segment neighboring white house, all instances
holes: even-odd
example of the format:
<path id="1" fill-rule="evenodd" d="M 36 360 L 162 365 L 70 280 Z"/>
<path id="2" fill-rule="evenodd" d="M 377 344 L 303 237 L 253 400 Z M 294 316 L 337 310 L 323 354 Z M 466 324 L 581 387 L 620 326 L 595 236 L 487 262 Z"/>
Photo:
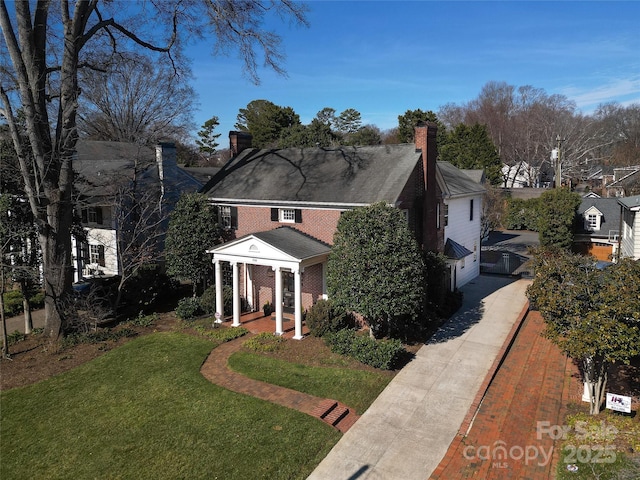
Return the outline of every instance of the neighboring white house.
<path id="1" fill-rule="evenodd" d="M 444 252 L 447 257 L 451 272 L 451 290 L 459 288 L 480 275 L 481 224 L 482 204 L 485 188 L 481 182 L 475 180 L 472 172 L 460 170 L 448 162 L 437 162 L 438 185 L 442 193 L 442 201 L 443 215 L 437 217 L 443 219 L 445 247 Z"/>
<path id="2" fill-rule="evenodd" d="M 177 166 L 175 145 L 167 143 L 160 144 L 154 149 L 130 143 L 118 142 L 78 140 L 74 168 L 77 175 L 76 188 L 76 213 L 82 225 L 83 234 L 72 236 L 72 260 L 74 267 L 74 282 L 86 277 L 117 275 L 122 273 L 118 252 L 117 229 L 126 229 L 124 216 L 119 214 L 120 205 L 116 198 L 123 188 L 136 188 L 149 199 L 156 201 L 162 207 L 161 217 L 168 218 L 166 214 L 172 209 L 182 193 L 199 191 L 203 184 Z"/>
<path id="3" fill-rule="evenodd" d="M 631 258 L 635 260 L 640 260 L 640 195 L 635 195 L 630 197 L 619 198 L 618 202 L 621 207 L 621 217 L 620 258 Z"/>
<path id="4" fill-rule="evenodd" d="M 523 161 L 515 165 L 509 165 L 503 164 L 501 171 L 503 182 L 503 187 L 508 188 L 518 188 L 531 187 L 536 188 L 541 187 L 541 168 L 532 166 L 528 163 Z"/>

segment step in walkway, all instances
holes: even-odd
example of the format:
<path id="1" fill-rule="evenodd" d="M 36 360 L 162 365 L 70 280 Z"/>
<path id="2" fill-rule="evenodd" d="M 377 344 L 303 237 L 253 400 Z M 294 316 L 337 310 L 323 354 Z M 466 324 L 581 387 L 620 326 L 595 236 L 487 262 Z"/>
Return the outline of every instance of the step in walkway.
<path id="1" fill-rule="evenodd" d="M 205 378 L 213 383 L 235 392 L 253 396 L 279 405 L 297 410 L 317 418 L 344 433 L 356 422 L 359 417 L 354 410 L 334 400 L 322 398 L 287 388 L 252 379 L 230 369 L 227 365 L 229 356 L 241 349 L 243 342 L 249 337 L 245 336 L 223 344 L 215 348 L 204 362 L 201 368 L 201 373 Z"/>

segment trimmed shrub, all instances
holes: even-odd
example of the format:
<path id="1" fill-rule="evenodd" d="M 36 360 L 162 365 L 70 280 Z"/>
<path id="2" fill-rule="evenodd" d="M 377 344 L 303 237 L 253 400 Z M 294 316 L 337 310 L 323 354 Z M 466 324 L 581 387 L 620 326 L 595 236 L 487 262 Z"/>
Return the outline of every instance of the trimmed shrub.
<path id="1" fill-rule="evenodd" d="M 203 312 L 201 308 L 201 304 L 198 298 L 192 297 L 187 297 L 180 300 L 179 301 L 175 311 L 177 317 L 183 320 L 190 320 L 197 316 L 201 315 Z"/>
<path id="2" fill-rule="evenodd" d="M 330 348 L 332 352 L 352 357 L 361 362 L 372 367 L 389 370 L 395 367 L 405 350 L 400 340 L 394 339 L 387 339 L 377 340 L 365 335 L 359 335 L 354 331 L 349 329 L 345 329 L 334 333 L 331 333 L 325 336 L 325 341 Z"/>
<path id="3" fill-rule="evenodd" d="M 321 299 L 316 302 L 307 312 L 305 322 L 312 335 L 318 337 L 322 337 L 330 333 L 339 331 L 353 326 L 354 321 L 351 316 L 344 312 L 337 311 L 330 301 Z"/>
<path id="4" fill-rule="evenodd" d="M 216 287 L 213 285 L 206 289 L 200 297 L 200 305 L 203 312 L 207 314 L 214 314 L 216 311 Z M 233 308 L 233 289 L 229 286 L 223 286 L 223 307 L 225 312 L 231 312 Z"/>
<path id="5" fill-rule="evenodd" d="M 206 337 L 212 340 L 218 341 L 222 343 L 230 341 L 245 335 L 250 332 L 246 328 L 242 327 L 226 328 L 207 328 L 203 326 L 197 326 L 193 328 L 201 335 Z"/>
<path id="6" fill-rule="evenodd" d="M 538 231 L 538 221 L 539 199 L 533 198 L 527 200 L 511 198 L 507 202 L 506 214 L 504 222 L 505 224 L 505 228 L 513 230 L 523 230 Z"/>

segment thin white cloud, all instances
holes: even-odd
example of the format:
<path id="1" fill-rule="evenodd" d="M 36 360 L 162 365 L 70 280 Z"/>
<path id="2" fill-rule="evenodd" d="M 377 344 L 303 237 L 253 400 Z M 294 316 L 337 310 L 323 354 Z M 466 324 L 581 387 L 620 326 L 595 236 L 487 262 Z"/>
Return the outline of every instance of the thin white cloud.
<path id="1" fill-rule="evenodd" d="M 583 110 L 592 110 L 599 104 L 615 101 L 622 104 L 640 103 L 640 75 L 634 77 L 613 79 L 608 82 L 599 85 L 592 88 L 569 86 L 561 89 L 561 93 L 574 100 L 579 108 Z"/>

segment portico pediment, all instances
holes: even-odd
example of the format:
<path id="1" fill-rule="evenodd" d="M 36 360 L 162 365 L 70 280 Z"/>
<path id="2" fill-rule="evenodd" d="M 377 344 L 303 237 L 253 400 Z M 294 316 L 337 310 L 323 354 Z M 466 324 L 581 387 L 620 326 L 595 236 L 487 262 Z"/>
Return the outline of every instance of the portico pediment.
<path id="1" fill-rule="evenodd" d="M 252 235 L 227 243 L 208 251 L 208 253 L 213 253 L 216 258 L 223 259 L 233 257 L 244 263 L 256 263 L 257 259 L 264 261 L 285 262 L 298 262 L 301 260 Z"/>
<path id="2" fill-rule="evenodd" d="M 243 237 L 218 246 L 208 251 L 214 255 L 214 259 L 225 261 L 276 266 L 287 268 L 299 268 L 326 261 L 330 250 L 330 246 L 318 240 L 295 229 L 287 227 L 281 227 L 270 231 L 260 232 Z"/>

